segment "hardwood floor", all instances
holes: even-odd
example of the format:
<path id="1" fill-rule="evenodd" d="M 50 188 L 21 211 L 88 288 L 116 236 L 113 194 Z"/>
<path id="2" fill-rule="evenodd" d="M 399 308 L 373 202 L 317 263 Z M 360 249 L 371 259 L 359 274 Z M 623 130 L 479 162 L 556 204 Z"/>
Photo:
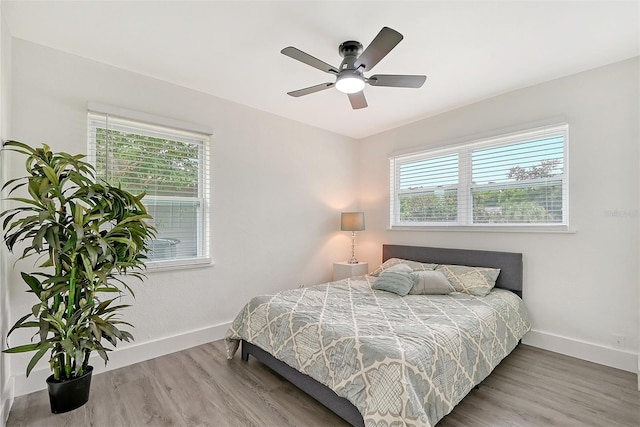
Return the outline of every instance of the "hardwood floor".
<path id="1" fill-rule="evenodd" d="M 226 360 L 224 342 L 218 341 L 212 343 L 94 376 L 89 404 L 66 414 L 50 414 L 47 393 L 43 391 L 16 398 L 7 423 L 8 427 L 29 426 L 106 426 L 346 426 L 344 421 L 254 359 L 247 363 L 240 360 L 239 354 L 231 361 Z M 438 423 L 438 427 L 555 426 L 636 427 L 640 425 L 640 393 L 636 389 L 636 376 L 631 373 L 606 367 L 524 345 L 520 346 L 500 364 L 479 389 L 473 390 L 451 413 Z"/>

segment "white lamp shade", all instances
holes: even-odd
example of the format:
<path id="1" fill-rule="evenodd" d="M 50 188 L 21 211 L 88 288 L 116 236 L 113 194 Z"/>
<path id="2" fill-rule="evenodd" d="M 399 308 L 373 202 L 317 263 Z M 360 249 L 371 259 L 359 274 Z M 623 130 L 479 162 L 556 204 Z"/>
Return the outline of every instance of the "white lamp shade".
<path id="1" fill-rule="evenodd" d="M 341 215 L 341 231 L 361 231 L 365 230 L 364 212 L 343 212 Z"/>

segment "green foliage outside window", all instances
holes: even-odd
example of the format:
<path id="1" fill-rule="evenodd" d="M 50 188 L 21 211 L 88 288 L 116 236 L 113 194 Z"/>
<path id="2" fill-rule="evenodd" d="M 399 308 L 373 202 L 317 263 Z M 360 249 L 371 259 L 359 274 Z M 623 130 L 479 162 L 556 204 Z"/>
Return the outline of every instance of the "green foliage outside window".
<path id="1" fill-rule="evenodd" d="M 552 185 L 540 185 L 517 188 L 508 188 L 497 190 L 488 190 L 473 192 L 473 215 L 474 223 L 562 223 L 562 182 L 557 182 Z"/>
<path id="2" fill-rule="evenodd" d="M 511 181 L 496 188 L 485 188 L 481 187 L 472 190 L 473 204 L 473 223 L 495 224 L 502 223 L 562 223 L 562 181 L 552 179 L 558 167 L 558 159 L 542 160 L 538 165 L 525 168 L 517 166 L 510 169 L 507 177 Z M 405 222 L 456 222 L 458 218 L 458 208 L 457 191 L 453 189 L 400 195 L 400 219 Z"/>
<path id="3" fill-rule="evenodd" d="M 457 219 L 457 190 L 453 189 L 439 192 L 433 192 L 404 195 L 400 195 L 400 206 L 401 220 L 409 222 L 455 222 Z"/>
<path id="4" fill-rule="evenodd" d="M 96 130 L 96 170 L 98 176 L 106 177 L 110 182 L 117 183 L 129 191 L 136 192 L 146 192 L 150 195 L 161 196 L 188 196 L 197 197 L 198 191 L 199 165 L 198 146 L 184 142 L 125 132 L 112 129 L 107 130 L 99 127 Z M 106 169 L 108 163 L 108 175 Z M 107 142 L 109 149 L 107 153 Z"/>

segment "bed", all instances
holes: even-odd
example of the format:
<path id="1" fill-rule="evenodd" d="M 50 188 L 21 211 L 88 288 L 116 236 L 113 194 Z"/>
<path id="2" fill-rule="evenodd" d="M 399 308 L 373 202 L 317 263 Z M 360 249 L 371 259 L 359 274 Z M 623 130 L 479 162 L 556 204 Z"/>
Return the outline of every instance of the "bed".
<path id="1" fill-rule="evenodd" d="M 392 245 L 383 245 L 383 262 L 399 259 L 442 265 L 476 266 L 500 269 L 494 288 L 487 296 L 476 296 L 458 292 L 447 295 L 400 295 L 371 288 L 376 278 L 368 275 L 254 298 L 240 312 L 225 337 L 230 359 L 241 345 L 243 361 L 251 355 L 310 395 L 354 426 L 418 425 L 433 426 L 453 409 L 470 390 L 486 378 L 500 361 L 512 351 L 530 327 L 522 299 L 522 254 L 517 253 Z"/>

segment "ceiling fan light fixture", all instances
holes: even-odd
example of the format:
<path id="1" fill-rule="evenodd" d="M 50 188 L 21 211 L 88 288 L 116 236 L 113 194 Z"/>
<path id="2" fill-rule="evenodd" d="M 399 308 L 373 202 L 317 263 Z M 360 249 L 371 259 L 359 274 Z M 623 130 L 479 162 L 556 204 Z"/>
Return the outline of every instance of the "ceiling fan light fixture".
<path id="1" fill-rule="evenodd" d="M 351 74 L 345 74 L 338 76 L 335 86 L 337 90 L 343 93 L 347 94 L 351 94 L 359 92 L 363 90 L 365 86 L 365 81 L 363 77 L 359 75 L 349 73 Z"/>

